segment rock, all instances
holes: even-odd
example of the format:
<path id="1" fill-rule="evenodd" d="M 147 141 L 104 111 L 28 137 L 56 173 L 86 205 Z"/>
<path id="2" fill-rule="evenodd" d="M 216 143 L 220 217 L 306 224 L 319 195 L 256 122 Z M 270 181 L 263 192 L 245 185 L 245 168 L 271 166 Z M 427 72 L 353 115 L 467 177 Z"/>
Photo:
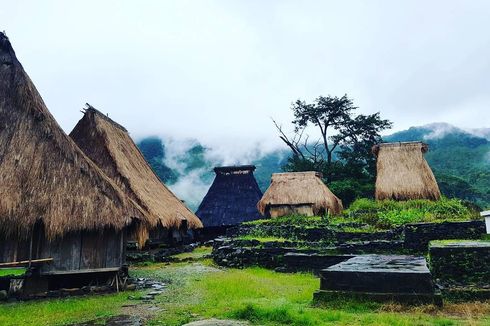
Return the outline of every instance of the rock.
<path id="1" fill-rule="evenodd" d="M 3 301 L 8 299 L 8 295 L 7 291 L 3 290 L 1 290 L 0 293 L 0 301 Z"/>

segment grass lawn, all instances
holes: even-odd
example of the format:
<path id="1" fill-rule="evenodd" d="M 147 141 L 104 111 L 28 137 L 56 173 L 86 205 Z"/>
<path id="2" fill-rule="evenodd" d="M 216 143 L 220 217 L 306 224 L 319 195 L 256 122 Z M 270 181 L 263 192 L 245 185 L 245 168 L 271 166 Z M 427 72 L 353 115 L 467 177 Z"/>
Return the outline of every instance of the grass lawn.
<path id="1" fill-rule="evenodd" d="M 26 269 L 24 268 L 1 268 L 0 271 L 0 277 L 11 276 L 19 276 L 23 275 L 26 271 Z"/>
<path id="2" fill-rule="evenodd" d="M 139 268 L 133 272 L 140 277 L 152 276 L 171 283 L 168 290 L 156 299 L 163 310 L 156 315 L 149 325 L 180 325 L 193 320 L 212 317 L 247 320 L 256 325 L 411 325 L 490 325 L 490 303 L 462 304 L 448 304 L 442 311 L 432 306 L 408 308 L 393 304 L 382 305 L 373 303 L 345 302 L 336 301 L 325 307 L 313 307 L 311 301 L 313 292 L 319 288 L 319 280 L 311 274 L 283 274 L 260 268 L 232 269 L 217 269 L 209 260 L 202 263 L 164 265 L 159 264 Z"/>
<path id="3" fill-rule="evenodd" d="M 168 284 L 166 291 L 156 297 L 150 305 L 159 308 L 144 317 L 150 317 L 147 325 L 178 325 L 195 320 L 212 317 L 217 318 L 248 320 L 252 325 L 490 325 L 490 302 L 459 304 L 446 304 L 442 310 L 432 306 L 409 308 L 393 304 L 384 305 L 366 302 L 335 301 L 323 307 L 312 307 L 312 295 L 319 287 L 319 279 L 310 274 L 299 273 L 293 274 L 283 274 L 260 268 L 226 269 L 216 267 L 211 260 L 201 258 L 209 252 L 209 248 L 199 250 L 196 254 L 198 261 L 171 263 L 148 264 L 130 268 L 132 276 L 156 279 Z M 139 297 L 144 292 L 127 292 L 117 294 L 103 295 L 0 304 L 0 325 L 61 325 L 103 318 L 124 313 L 125 305 L 137 305 L 134 313 L 144 312 L 147 308 L 140 300 L 129 300 L 128 296 Z"/>
<path id="4" fill-rule="evenodd" d="M 95 295 L 80 297 L 76 297 L 61 299 L 54 299 L 0 304 L 0 325 L 31 325 L 35 326 L 44 325 L 62 325 L 107 317 L 118 314 L 122 306 L 128 302 L 128 295 L 134 295 L 134 291 L 125 293 L 102 295 Z"/>

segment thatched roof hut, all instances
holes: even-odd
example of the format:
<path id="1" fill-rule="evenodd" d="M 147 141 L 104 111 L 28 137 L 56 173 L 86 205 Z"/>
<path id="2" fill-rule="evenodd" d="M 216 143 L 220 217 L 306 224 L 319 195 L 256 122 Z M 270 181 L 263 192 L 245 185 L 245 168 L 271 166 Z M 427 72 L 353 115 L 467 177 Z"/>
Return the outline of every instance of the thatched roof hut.
<path id="1" fill-rule="evenodd" d="M 253 173 L 256 167 L 252 165 L 245 165 L 241 166 L 233 166 L 217 167 L 213 170 L 217 175 L 195 214 L 200 217 L 205 227 L 216 227 L 236 225 L 243 222 L 261 218 L 260 214 L 257 209 L 256 205 L 262 194 L 255 179 Z"/>
<path id="2" fill-rule="evenodd" d="M 322 180 L 322 173 L 314 172 L 293 172 L 289 173 L 276 173 L 272 175 L 271 184 L 257 205 L 260 213 L 266 216 L 275 217 L 294 214 L 307 215 L 323 215 L 328 212 L 335 215 L 341 213 L 343 209 L 342 201 L 331 192 Z"/>
<path id="3" fill-rule="evenodd" d="M 202 223 L 161 181 L 151 168 L 125 128 L 115 122 L 94 108 L 89 105 L 82 118 L 69 135 L 83 151 L 90 158 L 133 200 L 145 211 L 144 218 L 148 229 L 160 226 L 167 228 L 178 228 L 185 223 L 187 227 L 193 229 L 202 227 Z"/>
<path id="4" fill-rule="evenodd" d="M 39 93 L 19 62 L 7 37 L 0 32 L 0 262 L 11 264 L 23 264 L 22 260 L 28 260 L 30 267 L 33 260 L 51 260 L 50 264 L 40 266 L 41 275 L 95 272 L 116 274 L 125 262 L 124 248 L 126 227 L 136 218 L 140 218 L 145 211 L 132 200 L 87 157 L 63 131 L 48 110 Z M 71 286 L 67 282 L 62 285 Z"/>
<path id="5" fill-rule="evenodd" d="M 390 199 L 399 200 L 422 199 L 438 200 L 441 195 L 437 182 L 431 169 L 422 155 L 428 150 L 428 145 L 421 142 L 399 142 L 395 143 L 382 143 L 373 147 L 373 152 L 377 159 L 376 200 Z"/>
<path id="6" fill-rule="evenodd" d="M 39 93 L 19 62 L 7 37 L 0 32 L 0 226 L 0 233 L 23 237 L 29 233 L 36 222 L 43 222 L 46 234 L 50 239 L 72 231 L 110 227 L 120 230 L 131 222 L 131 217 L 141 216 L 141 209 L 124 194 L 76 145 L 63 131 L 48 110 Z"/>

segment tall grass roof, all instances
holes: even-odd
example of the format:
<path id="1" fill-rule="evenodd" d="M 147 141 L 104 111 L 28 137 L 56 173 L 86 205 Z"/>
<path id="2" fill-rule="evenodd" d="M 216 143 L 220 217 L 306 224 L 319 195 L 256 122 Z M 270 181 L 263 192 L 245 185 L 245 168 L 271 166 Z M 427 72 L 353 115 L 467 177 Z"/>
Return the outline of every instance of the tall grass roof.
<path id="1" fill-rule="evenodd" d="M 75 144 L 63 131 L 48 110 L 39 93 L 19 62 L 9 41 L 5 34 L 0 33 L 0 232 L 8 236 L 26 237 L 38 220 L 44 224 L 46 236 L 51 239 L 72 231 L 102 229 L 108 227 L 120 229 L 131 223 L 131 217 L 139 217 L 142 213 L 141 208 L 127 197 Z"/>
<path id="2" fill-rule="evenodd" d="M 258 186 L 253 174 L 256 166 L 250 165 L 236 166 L 217 167 L 214 169 L 216 176 L 211 186 L 195 214 L 200 217 L 205 227 L 235 225 L 247 221 L 255 220 L 261 218 L 261 216 L 256 207 L 257 202 L 261 199 L 262 193 Z"/>
<path id="3" fill-rule="evenodd" d="M 314 214 L 318 214 L 323 210 L 327 210 L 333 214 L 339 214 L 343 211 L 342 201 L 334 195 L 321 179 L 322 177 L 321 173 L 315 172 L 291 172 L 289 173 L 276 173 L 272 175 L 271 184 L 257 205 L 258 209 L 262 214 L 266 214 L 266 210 L 269 206 L 280 205 L 312 205 Z"/>
<path id="4" fill-rule="evenodd" d="M 373 147 L 373 152 L 377 159 L 376 199 L 380 200 L 387 199 L 401 200 L 422 199 L 438 200 L 441 196 L 439 188 L 433 173 L 423 156 L 428 150 L 428 145 L 421 142 L 399 142 L 395 143 L 382 143 Z"/>
<path id="5" fill-rule="evenodd" d="M 133 200 L 145 211 L 144 217 L 146 224 L 150 227 L 161 225 L 165 227 L 179 227 L 185 220 L 190 228 L 202 228 L 202 223 L 162 182 L 149 165 L 125 128 L 115 122 L 88 104 L 84 115 L 69 135 L 84 152 L 89 157 Z"/>

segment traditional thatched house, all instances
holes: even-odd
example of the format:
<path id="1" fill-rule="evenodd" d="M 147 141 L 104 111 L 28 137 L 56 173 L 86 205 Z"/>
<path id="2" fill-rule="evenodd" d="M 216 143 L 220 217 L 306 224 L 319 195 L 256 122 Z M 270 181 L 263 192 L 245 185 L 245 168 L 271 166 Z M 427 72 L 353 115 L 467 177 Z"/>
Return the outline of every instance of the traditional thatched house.
<path id="1" fill-rule="evenodd" d="M 271 184 L 260 201 L 258 202 L 257 207 L 262 215 L 273 218 L 283 216 L 295 214 L 310 216 L 319 215 L 325 215 L 327 212 L 334 215 L 342 213 L 343 208 L 341 200 L 334 195 L 323 182 L 321 173 L 315 172 L 292 172 L 290 173 L 276 173 L 272 175 Z"/>
<path id="2" fill-rule="evenodd" d="M 167 244 L 180 243 L 193 237 L 192 230 L 202 227 L 202 223 L 160 180 L 151 168 L 134 142 L 129 135 L 126 129 L 92 107 L 88 104 L 83 117 L 69 135 L 84 153 L 90 158 L 133 200 L 145 210 L 144 219 L 145 223 L 138 230 L 144 235 L 149 234 L 149 245 L 165 243 Z"/>
<path id="3" fill-rule="evenodd" d="M 17 59 L 8 38 L 0 32 L 0 260 L 1 266 L 10 265 L 14 266 L 21 265 L 20 260 L 31 266 L 39 260 L 49 262 L 36 269 L 37 274 L 43 276 L 64 275 L 63 279 L 55 281 L 48 286 L 65 286 L 69 279 L 68 275 L 85 274 L 100 275 L 106 273 L 117 273 L 125 262 L 125 229 L 131 222 L 133 217 L 139 217 L 142 213 L 141 208 L 131 200 L 90 160 L 62 130 L 48 110 L 32 82 Z"/>
<path id="4" fill-rule="evenodd" d="M 262 194 L 255 179 L 253 173 L 256 167 L 252 165 L 246 165 L 242 166 L 235 166 L 217 167 L 213 170 L 217 175 L 195 214 L 202 220 L 205 228 L 205 232 L 209 233 L 214 227 L 219 235 L 219 228 L 223 229 L 244 222 L 261 218 L 260 214 L 257 209 L 256 205 Z"/>
<path id="5" fill-rule="evenodd" d="M 421 199 L 425 199 L 438 200 L 441 196 L 439 188 L 433 173 L 423 156 L 428 149 L 428 145 L 421 142 L 407 142 L 399 143 L 382 143 L 373 147 L 373 152 L 377 159 L 377 167 L 376 190 L 375 196 L 377 200 L 390 199 L 398 200 Z"/>

